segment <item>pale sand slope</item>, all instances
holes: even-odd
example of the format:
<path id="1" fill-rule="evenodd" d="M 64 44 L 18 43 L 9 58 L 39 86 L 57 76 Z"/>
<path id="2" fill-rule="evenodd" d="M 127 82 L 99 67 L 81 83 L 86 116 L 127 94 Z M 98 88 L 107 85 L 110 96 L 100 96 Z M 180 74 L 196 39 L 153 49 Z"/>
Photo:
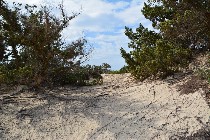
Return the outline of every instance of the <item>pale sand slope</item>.
<path id="1" fill-rule="evenodd" d="M 7 94 L 0 95 L 0 140 L 28 140 L 84 140 L 116 140 L 114 139 L 121 140 L 168 140 L 169 138 L 174 139 L 178 136 L 190 135 L 197 132 L 201 128 L 206 129 L 206 122 L 208 121 L 210 114 L 210 110 L 202 95 L 202 89 L 192 94 L 180 96 L 174 85 L 169 85 L 169 83 L 161 81 L 149 82 L 133 82 L 132 78 L 129 78 L 129 74 L 124 74 L 122 75 L 104 75 L 104 84 L 100 86 L 76 88 L 77 87 L 67 87 L 45 92 L 40 94 L 30 93 L 28 91 L 24 91 L 12 99 L 7 98 Z"/>

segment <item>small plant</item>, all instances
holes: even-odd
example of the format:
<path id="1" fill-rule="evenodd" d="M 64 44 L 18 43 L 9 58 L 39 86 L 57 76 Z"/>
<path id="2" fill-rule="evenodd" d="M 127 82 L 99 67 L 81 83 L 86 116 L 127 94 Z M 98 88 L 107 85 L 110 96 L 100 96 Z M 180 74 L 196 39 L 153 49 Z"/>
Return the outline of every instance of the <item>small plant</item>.
<path id="1" fill-rule="evenodd" d="M 124 66 L 119 70 L 112 70 L 108 73 L 111 74 L 118 74 L 129 73 L 128 66 Z"/>
<path id="2" fill-rule="evenodd" d="M 210 85 L 210 69 L 203 69 L 199 68 L 196 72 L 198 76 L 202 79 L 207 80 Z"/>

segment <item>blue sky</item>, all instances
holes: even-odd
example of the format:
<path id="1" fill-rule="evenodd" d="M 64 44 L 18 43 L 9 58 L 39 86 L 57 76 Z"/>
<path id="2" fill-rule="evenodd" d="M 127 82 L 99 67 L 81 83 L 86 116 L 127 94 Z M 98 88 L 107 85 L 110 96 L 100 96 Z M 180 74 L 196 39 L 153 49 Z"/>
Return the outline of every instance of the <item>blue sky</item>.
<path id="1" fill-rule="evenodd" d="M 107 63 L 111 65 L 112 69 L 116 70 L 120 68 L 125 65 L 125 61 L 120 54 L 120 48 L 122 47 L 127 50 L 129 50 L 127 46 L 128 46 L 129 39 L 124 35 L 124 27 L 127 26 L 135 29 L 141 22 L 146 28 L 151 28 L 151 23 L 145 19 L 141 12 L 142 7 L 147 0 L 64 0 L 64 8 L 70 16 L 73 12 L 76 13 L 80 12 L 81 14 L 77 17 L 71 21 L 69 26 L 63 33 L 64 38 L 68 41 L 76 40 L 76 39 L 84 36 L 88 40 L 88 44 L 89 44 L 94 48 L 89 60 L 87 64 L 97 65 L 101 65 L 103 63 Z M 16 2 L 39 5 L 44 3 L 49 4 L 56 6 L 62 0 L 29 0 L 31 1 L 23 0 L 5 0 L 8 2 Z"/>

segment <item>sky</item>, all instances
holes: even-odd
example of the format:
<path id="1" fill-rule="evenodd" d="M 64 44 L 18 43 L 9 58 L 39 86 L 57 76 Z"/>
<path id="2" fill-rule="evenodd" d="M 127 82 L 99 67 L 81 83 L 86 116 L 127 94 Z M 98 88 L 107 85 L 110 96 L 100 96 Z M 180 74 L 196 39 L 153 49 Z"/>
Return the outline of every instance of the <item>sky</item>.
<path id="1" fill-rule="evenodd" d="M 87 46 L 92 46 L 93 50 L 90 56 L 90 60 L 84 63 L 87 64 L 96 65 L 100 65 L 103 63 L 107 63 L 111 65 L 111 70 L 118 70 L 126 64 L 120 53 L 120 49 L 121 47 L 128 51 L 129 51 L 128 45 L 129 39 L 124 35 L 125 27 L 126 26 L 134 29 L 138 27 L 139 23 L 141 23 L 146 27 L 151 29 L 151 22 L 144 18 L 141 12 L 142 7 L 147 0 L 63 0 L 64 7 L 65 11 L 68 15 L 72 15 L 72 13 L 82 13 L 74 19 L 70 21 L 69 27 L 64 30 L 63 36 L 67 42 L 75 40 L 82 37 L 86 38 L 88 42 Z M 52 6 L 56 6 L 62 1 L 60 0 L 6 0 L 8 3 L 13 2 L 17 2 L 25 4 L 33 4 L 37 5 L 44 4 L 51 4 Z"/>

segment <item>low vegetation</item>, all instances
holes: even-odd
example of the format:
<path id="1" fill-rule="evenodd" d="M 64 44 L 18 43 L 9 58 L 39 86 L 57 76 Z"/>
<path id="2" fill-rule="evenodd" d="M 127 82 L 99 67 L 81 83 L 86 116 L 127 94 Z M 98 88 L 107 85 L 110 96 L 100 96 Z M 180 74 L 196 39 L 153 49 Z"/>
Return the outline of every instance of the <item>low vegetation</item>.
<path id="1" fill-rule="evenodd" d="M 129 72 L 127 66 L 123 66 L 120 70 L 111 70 L 107 73 L 112 74 L 119 74 L 128 73 Z"/>

